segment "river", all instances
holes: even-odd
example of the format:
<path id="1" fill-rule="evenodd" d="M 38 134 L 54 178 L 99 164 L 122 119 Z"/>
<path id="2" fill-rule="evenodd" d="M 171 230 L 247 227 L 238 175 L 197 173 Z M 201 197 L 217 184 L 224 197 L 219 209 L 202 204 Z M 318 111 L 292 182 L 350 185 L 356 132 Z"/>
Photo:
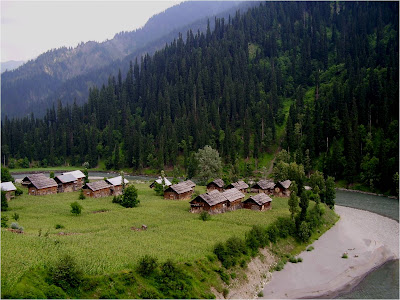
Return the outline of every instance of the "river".
<path id="1" fill-rule="evenodd" d="M 339 296 L 340 299 L 399 299 L 399 260 L 395 260 L 386 263 L 366 276 L 360 284 L 356 286 L 353 290 L 348 293 Z M 390 218 L 399 221 L 399 202 L 397 199 L 393 199 L 386 197 L 343 191 L 336 191 L 336 204 L 355 208 L 370 211 Z"/>

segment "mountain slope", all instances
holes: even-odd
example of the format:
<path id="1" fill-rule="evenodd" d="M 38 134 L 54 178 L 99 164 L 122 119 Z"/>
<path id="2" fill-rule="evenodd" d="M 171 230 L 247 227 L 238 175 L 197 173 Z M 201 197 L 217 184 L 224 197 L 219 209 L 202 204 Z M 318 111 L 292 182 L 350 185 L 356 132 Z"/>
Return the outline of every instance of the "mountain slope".
<path id="1" fill-rule="evenodd" d="M 11 71 L 19 67 L 25 63 L 25 61 L 19 61 L 9 60 L 11 61 L 1 62 L 1 68 L 0 66 L 1 73 L 2 73 L 8 70 L 9 71 Z"/>
<path id="2" fill-rule="evenodd" d="M 131 32 L 123 32 L 116 34 L 114 38 L 101 43 L 93 42 L 82 43 L 75 48 L 68 48 L 64 47 L 46 52 L 34 60 L 29 61 L 18 70 L 2 73 L 2 116 L 23 116 L 33 111 L 42 116 L 49 102 L 53 102 L 58 98 L 70 97 L 67 101 L 73 102 L 72 97 L 77 97 L 79 102 L 83 102 L 87 95 L 88 86 L 80 84 L 81 88 L 69 89 L 67 93 L 52 94 L 67 81 L 81 75 L 92 74 L 88 77 L 88 85 L 106 82 L 103 77 L 101 81 L 96 77 L 97 71 L 123 58 L 150 43 L 158 40 L 169 33 L 195 20 L 201 19 L 240 5 L 240 2 L 195 2 L 184 2 L 150 18 L 144 27 Z M 142 52 L 146 52 L 145 48 Z M 112 70 L 114 74 L 116 70 Z"/>

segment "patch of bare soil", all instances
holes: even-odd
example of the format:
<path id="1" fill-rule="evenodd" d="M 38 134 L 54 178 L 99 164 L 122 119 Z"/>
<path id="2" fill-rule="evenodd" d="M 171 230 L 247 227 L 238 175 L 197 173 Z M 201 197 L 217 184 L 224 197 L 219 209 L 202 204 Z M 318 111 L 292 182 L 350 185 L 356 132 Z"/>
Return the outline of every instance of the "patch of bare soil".
<path id="1" fill-rule="evenodd" d="M 14 233 L 24 234 L 24 232 L 22 230 L 9 228 L 7 230 Z"/>
<path id="2" fill-rule="evenodd" d="M 229 292 L 228 299 L 253 299 L 258 298 L 257 294 L 262 291 L 265 284 L 270 280 L 272 275 L 269 271 L 271 265 L 275 264 L 277 260 L 266 248 L 260 250 L 261 255 L 251 260 L 251 261 L 248 265 L 246 270 L 245 270 L 247 278 L 246 280 L 240 279 L 236 279 L 228 286 Z M 218 299 L 219 295 L 215 294 Z"/>
<path id="3" fill-rule="evenodd" d="M 147 226 L 145 225 L 143 225 L 139 228 L 135 227 L 131 227 L 131 230 L 136 231 L 143 231 L 147 230 Z"/>
<path id="4" fill-rule="evenodd" d="M 81 233 L 75 233 L 71 232 L 67 233 L 63 232 L 60 232 L 56 234 L 62 236 L 77 235 Z"/>
<path id="5" fill-rule="evenodd" d="M 106 209 L 102 209 L 103 210 L 92 211 L 91 213 L 95 214 L 98 213 L 102 213 L 110 211 Z"/>

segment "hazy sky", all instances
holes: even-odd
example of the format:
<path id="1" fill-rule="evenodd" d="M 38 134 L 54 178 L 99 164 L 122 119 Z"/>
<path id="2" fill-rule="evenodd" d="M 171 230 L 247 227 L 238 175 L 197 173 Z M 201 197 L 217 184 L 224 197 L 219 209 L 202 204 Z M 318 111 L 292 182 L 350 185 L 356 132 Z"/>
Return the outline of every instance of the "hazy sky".
<path id="1" fill-rule="evenodd" d="M 156 1 L 151 0 L 143 1 L 132 0 L 128 1 L 75 1 L 71 0 L 63 1 L 7 1 L 1 0 L 1 61 L 33 59 L 45 51 L 63 46 L 77 46 L 80 42 L 95 41 L 101 42 L 107 39 L 112 39 L 115 34 L 122 31 L 130 31 L 143 26 L 151 16 L 181 2 L 172 0 Z"/>

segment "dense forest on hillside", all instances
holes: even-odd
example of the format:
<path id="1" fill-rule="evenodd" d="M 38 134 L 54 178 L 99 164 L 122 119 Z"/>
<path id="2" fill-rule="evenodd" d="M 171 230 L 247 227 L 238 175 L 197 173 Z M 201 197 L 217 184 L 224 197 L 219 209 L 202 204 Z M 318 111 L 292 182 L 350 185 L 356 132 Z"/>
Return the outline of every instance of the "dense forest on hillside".
<path id="1" fill-rule="evenodd" d="M 394 178 L 398 168 L 398 115 L 399 111 L 398 78 L 398 2 L 268 2 L 226 19 L 215 19 L 215 29 L 209 29 L 204 33 L 189 31 L 152 56 L 146 55 L 131 63 L 127 74 L 109 78 L 107 85 L 90 89 L 88 102 L 82 106 L 61 104 L 48 110 L 44 118 L 2 119 L 2 152 L 7 162 L 12 162 L 10 158 L 44 162 L 53 165 L 66 163 L 80 164 L 87 160 L 92 167 L 104 159 L 108 168 L 160 168 L 180 164 L 184 166 L 189 176 L 194 176 L 193 153 L 207 144 L 218 150 L 228 168 L 241 159 L 258 159 L 271 150 L 271 145 L 281 143 L 276 130 L 284 125 L 287 130 L 281 145 L 291 154 L 292 160 L 305 165 L 306 171 L 317 168 L 337 179 L 345 179 L 350 182 L 361 181 L 380 190 L 394 192 L 396 185 Z M 290 109 L 286 119 L 284 107 L 289 105 Z"/>

